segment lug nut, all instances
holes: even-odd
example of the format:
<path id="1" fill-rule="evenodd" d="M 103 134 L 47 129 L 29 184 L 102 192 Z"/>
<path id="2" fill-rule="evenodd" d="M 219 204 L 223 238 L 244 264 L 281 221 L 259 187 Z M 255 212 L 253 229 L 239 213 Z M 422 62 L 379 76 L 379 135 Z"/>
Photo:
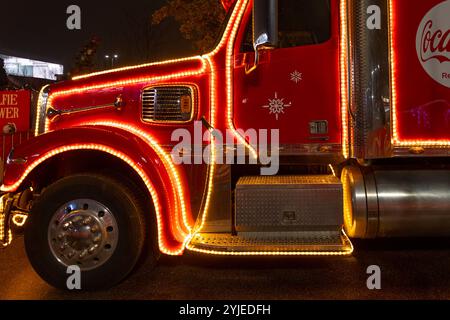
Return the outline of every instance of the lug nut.
<path id="1" fill-rule="evenodd" d="M 85 225 L 89 225 L 92 221 L 92 218 L 91 217 L 87 217 L 87 218 L 83 220 L 83 224 Z"/>
<path id="2" fill-rule="evenodd" d="M 98 245 L 95 245 L 90 248 L 89 249 L 89 254 L 93 254 L 98 247 Z"/>
<path id="3" fill-rule="evenodd" d="M 75 253 L 76 252 L 71 251 L 73 252 L 71 252 L 67 255 L 69 259 L 72 259 L 74 257 Z"/>
<path id="4" fill-rule="evenodd" d="M 98 232 L 99 230 L 99 229 L 98 225 L 94 225 L 91 229 L 91 232 L 94 233 Z"/>
<path id="5" fill-rule="evenodd" d="M 99 236 L 96 236 L 93 240 L 94 243 L 98 244 L 101 240 L 101 235 L 97 235 Z"/>
<path id="6" fill-rule="evenodd" d="M 82 259 L 83 259 L 87 256 L 88 252 L 87 250 L 83 250 L 83 251 L 84 252 L 80 253 L 79 258 Z"/>

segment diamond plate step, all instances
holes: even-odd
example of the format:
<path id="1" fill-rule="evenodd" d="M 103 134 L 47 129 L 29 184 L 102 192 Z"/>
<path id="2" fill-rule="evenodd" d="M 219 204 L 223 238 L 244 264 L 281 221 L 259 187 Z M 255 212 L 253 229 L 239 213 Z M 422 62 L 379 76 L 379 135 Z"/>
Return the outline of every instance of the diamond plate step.
<path id="1" fill-rule="evenodd" d="M 190 250 L 205 253 L 224 255 L 350 255 L 353 251 L 353 247 L 349 239 L 343 232 L 327 231 L 319 232 L 255 232 L 241 233 L 237 235 L 215 233 L 201 233 L 194 235 L 187 247 Z"/>

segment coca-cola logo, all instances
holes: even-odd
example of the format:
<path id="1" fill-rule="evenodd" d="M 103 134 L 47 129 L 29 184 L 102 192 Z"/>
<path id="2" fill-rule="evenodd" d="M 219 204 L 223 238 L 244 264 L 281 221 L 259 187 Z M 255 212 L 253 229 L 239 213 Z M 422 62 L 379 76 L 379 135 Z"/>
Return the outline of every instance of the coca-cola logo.
<path id="1" fill-rule="evenodd" d="M 434 80 L 447 87 L 450 88 L 450 0 L 446 0 L 432 8 L 424 17 L 418 29 L 416 39 L 416 46 L 417 52 L 420 62 L 425 70 Z"/>

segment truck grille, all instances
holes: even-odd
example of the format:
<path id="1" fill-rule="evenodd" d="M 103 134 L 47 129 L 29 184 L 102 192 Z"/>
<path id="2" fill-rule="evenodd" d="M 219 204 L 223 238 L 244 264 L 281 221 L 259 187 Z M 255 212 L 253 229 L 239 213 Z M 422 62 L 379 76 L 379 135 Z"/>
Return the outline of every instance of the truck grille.
<path id="1" fill-rule="evenodd" d="M 186 122 L 191 120 L 193 113 L 193 108 L 195 100 L 194 88 L 189 86 L 162 86 L 160 87 L 151 87 L 144 90 L 142 97 L 142 119 L 147 122 Z"/>

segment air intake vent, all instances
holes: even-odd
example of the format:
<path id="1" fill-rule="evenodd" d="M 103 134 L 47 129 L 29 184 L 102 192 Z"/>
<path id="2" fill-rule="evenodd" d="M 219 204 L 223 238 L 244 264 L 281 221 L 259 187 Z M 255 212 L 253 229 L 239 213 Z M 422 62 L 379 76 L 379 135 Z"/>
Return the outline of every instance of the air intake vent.
<path id="1" fill-rule="evenodd" d="M 142 97 L 142 119 L 147 122 L 186 122 L 191 120 L 193 115 L 193 106 L 195 102 L 195 95 L 194 88 L 189 86 L 166 86 L 162 87 L 151 87 L 144 90 Z"/>

